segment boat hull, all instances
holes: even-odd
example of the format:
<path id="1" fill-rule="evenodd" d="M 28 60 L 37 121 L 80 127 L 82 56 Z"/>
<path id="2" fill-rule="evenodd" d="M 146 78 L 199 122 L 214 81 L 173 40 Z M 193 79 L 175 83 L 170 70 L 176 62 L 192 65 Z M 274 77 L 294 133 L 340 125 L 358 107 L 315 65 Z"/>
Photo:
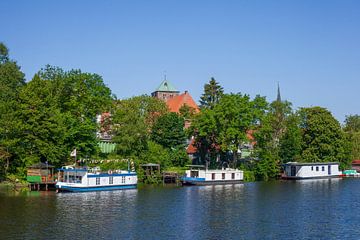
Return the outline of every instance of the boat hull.
<path id="1" fill-rule="evenodd" d="M 243 183 L 243 180 L 216 180 L 206 181 L 205 179 L 183 178 L 179 181 L 181 181 L 182 185 L 219 185 L 232 184 L 236 184 Z"/>
<path id="2" fill-rule="evenodd" d="M 321 179 L 336 178 L 340 178 L 344 176 L 341 175 L 334 175 L 330 176 L 320 176 L 304 177 L 292 177 L 282 176 L 281 178 L 285 180 L 298 180 L 315 179 Z"/>
<path id="3" fill-rule="evenodd" d="M 122 185 L 102 186 L 84 187 L 71 186 L 61 185 L 62 186 L 56 185 L 56 187 L 58 192 L 83 192 L 102 191 L 109 191 L 118 190 L 133 189 L 137 188 L 137 184 L 130 184 L 128 185 Z"/>

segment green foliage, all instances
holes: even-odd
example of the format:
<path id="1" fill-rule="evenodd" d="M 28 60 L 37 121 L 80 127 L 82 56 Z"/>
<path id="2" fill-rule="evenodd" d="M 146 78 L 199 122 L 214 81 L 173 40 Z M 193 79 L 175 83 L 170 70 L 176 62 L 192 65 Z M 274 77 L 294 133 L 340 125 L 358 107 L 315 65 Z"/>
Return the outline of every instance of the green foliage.
<path id="1" fill-rule="evenodd" d="M 359 115 L 355 114 L 357 115 L 352 115 L 346 116 L 345 122 L 345 126 L 344 130 L 347 132 L 360 132 L 360 115 Z"/>
<path id="2" fill-rule="evenodd" d="M 248 170 L 243 170 L 244 174 L 244 181 L 247 182 L 254 182 L 256 179 L 254 171 Z"/>
<path id="3" fill-rule="evenodd" d="M 147 141 L 150 140 L 150 135 L 152 127 L 157 118 L 168 111 L 165 103 L 158 99 L 147 96 L 138 96 L 124 100 L 118 100 L 115 105 L 114 113 L 112 118 L 114 126 L 113 130 L 115 135 L 113 139 L 117 144 L 118 153 L 124 156 L 129 156 L 134 155 L 139 156 L 147 147 Z"/>
<path id="4" fill-rule="evenodd" d="M 151 134 L 151 139 L 164 147 L 169 149 L 173 149 L 180 148 L 185 146 L 186 135 L 184 129 L 184 119 L 177 114 L 172 112 L 159 116 L 159 117 L 153 126 Z"/>
<path id="5" fill-rule="evenodd" d="M 190 164 L 191 163 L 189 158 L 184 148 L 178 148 L 176 149 L 170 150 L 170 155 L 172 167 L 173 166 L 183 167 Z"/>
<path id="6" fill-rule="evenodd" d="M 20 70 L 20 68 L 17 63 L 9 58 L 7 47 L 2 43 L 0 43 L 0 178 L 4 178 L 9 172 L 16 171 L 16 168 L 19 164 L 17 154 L 21 149 L 19 145 L 21 142 L 20 131 L 21 124 L 17 117 L 19 110 L 18 97 L 21 89 L 25 84 L 24 74 Z"/>
<path id="7" fill-rule="evenodd" d="M 213 78 L 212 77 L 208 84 L 205 84 L 204 87 L 204 92 L 200 98 L 200 108 L 202 109 L 206 108 L 213 109 L 214 107 L 219 101 L 223 95 L 224 94 L 223 89 L 224 88 L 219 85 L 219 83 Z"/>
<path id="8" fill-rule="evenodd" d="M 128 169 L 128 162 L 126 160 L 122 161 L 109 161 L 105 160 L 99 165 L 100 169 L 104 171 L 115 170 L 119 169 L 124 170 Z"/>
<path id="9" fill-rule="evenodd" d="M 349 115 L 351 116 L 346 116 L 344 131 L 345 131 L 350 142 L 351 154 L 351 159 L 353 160 L 360 159 L 360 116 L 358 115 Z"/>
<path id="10" fill-rule="evenodd" d="M 101 77 L 95 74 L 83 73 L 79 70 L 73 70 L 66 72 L 59 68 L 48 66 L 33 77 L 31 81 L 25 84 L 24 76 L 14 62 L 10 61 L 7 57 L 2 56 L 0 67 L 0 101 L 7 98 L 7 101 L 0 104 L 0 153 L 3 157 L 0 161 L 5 170 L 9 169 L 13 173 L 24 174 L 25 167 L 40 161 L 60 165 L 68 161 L 70 151 L 76 147 L 78 151 L 78 156 L 91 156 L 97 152 L 97 141 L 96 137 L 97 125 L 95 120 L 96 114 L 101 112 L 105 109 L 110 109 L 112 98 L 110 89 L 105 86 Z"/>
<path id="11" fill-rule="evenodd" d="M 301 153 L 302 140 L 301 129 L 299 128 L 300 120 L 297 114 L 291 114 L 286 121 L 286 130 L 280 140 L 279 156 L 281 160 L 281 163 L 301 161 L 300 157 Z"/>
<path id="12" fill-rule="evenodd" d="M 349 143 L 344 134 L 339 123 L 331 114 L 328 110 L 320 107 L 314 107 L 310 108 L 304 108 L 300 109 L 299 114 L 301 118 L 300 126 L 302 131 L 302 147 L 301 160 L 304 162 L 340 162 L 340 167 L 343 169 L 349 166 L 350 162 L 349 149 Z"/>
<path id="13" fill-rule="evenodd" d="M 146 151 L 142 151 L 139 157 L 139 164 L 152 163 L 160 164 L 162 168 L 165 168 L 172 165 L 169 151 L 159 144 L 152 141 L 148 141 L 147 144 L 147 149 Z"/>
<path id="14" fill-rule="evenodd" d="M 192 120 L 195 116 L 196 113 L 195 109 L 185 104 L 184 105 L 180 107 L 179 112 L 181 117 L 182 117 L 186 120 Z"/>
<path id="15" fill-rule="evenodd" d="M 237 152 L 241 144 L 248 142 L 247 131 L 255 128 L 262 119 L 267 107 L 267 103 L 264 97 L 256 96 L 254 100 L 251 100 L 249 96 L 238 93 L 239 94 L 225 94 L 214 108 L 214 115 L 215 115 L 218 137 L 218 143 L 220 144 L 222 151 L 229 151 L 233 152 L 233 163 L 236 164 Z"/>
<path id="16" fill-rule="evenodd" d="M 189 130 L 189 132 L 195 136 L 195 145 L 199 152 L 200 156 L 200 162 L 204 163 L 208 156 L 211 163 L 215 161 L 215 156 L 217 152 L 216 146 L 219 144 L 218 135 L 217 121 L 215 117 L 215 113 L 214 110 L 208 109 L 203 109 L 200 113 L 196 115 Z"/>

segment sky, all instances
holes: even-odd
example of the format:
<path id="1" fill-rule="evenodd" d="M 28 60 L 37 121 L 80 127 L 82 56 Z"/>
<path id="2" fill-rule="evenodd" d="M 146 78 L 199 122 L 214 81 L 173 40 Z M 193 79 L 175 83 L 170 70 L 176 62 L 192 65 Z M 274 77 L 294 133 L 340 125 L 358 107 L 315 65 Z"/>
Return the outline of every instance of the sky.
<path id="1" fill-rule="evenodd" d="M 165 76 L 181 92 L 187 90 L 198 102 L 205 85 L 213 76 L 227 92 L 266 96 L 268 101 L 275 101 L 279 82 L 282 99 L 292 102 L 294 108 L 320 106 L 327 108 L 340 122 L 344 121 L 346 115 L 360 114 L 360 101 L 358 95 L 360 88 L 360 0 L 304 0 L 300 1 L 276 0 L 216 0 L 166 0 L 140 1 L 136 0 L 98 1 L 91 0 L 35 1 L 1 0 L 0 5 L 0 39 L 10 50 L 10 57 L 18 62 L 28 82 L 32 79 L 33 75 L 47 64 L 60 67 L 65 70 L 80 69 L 84 72 L 96 73 L 102 76 L 105 83 L 119 99 L 145 94 L 151 94 L 161 83 Z"/>

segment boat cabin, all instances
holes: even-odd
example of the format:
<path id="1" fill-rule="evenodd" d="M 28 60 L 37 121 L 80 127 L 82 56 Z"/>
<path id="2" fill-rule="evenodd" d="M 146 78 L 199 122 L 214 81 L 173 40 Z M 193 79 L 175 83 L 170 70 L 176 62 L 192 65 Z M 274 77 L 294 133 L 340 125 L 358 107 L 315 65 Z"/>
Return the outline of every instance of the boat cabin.
<path id="1" fill-rule="evenodd" d="M 308 163 L 288 162 L 284 166 L 284 173 L 283 178 L 292 179 L 297 179 L 316 178 L 339 177 L 342 173 L 339 169 L 339 163 L 335 162 L 330 162 Z"/>
<path id="2" fill-rule="evenodd" d="M 235 183 L 243 180 L 243 171 L 235 169 L 228 168 L 220 169 L 216 169 L 210 170 L 205 168 L 205 166 L 201 165 L 189 165 L 190 169 L 185 171 L 185 175 L 182 179 L 183 184 L 184 183 L 195 184 L 208 184 L 223 183 L 221 184 L 228 183 Z"/>

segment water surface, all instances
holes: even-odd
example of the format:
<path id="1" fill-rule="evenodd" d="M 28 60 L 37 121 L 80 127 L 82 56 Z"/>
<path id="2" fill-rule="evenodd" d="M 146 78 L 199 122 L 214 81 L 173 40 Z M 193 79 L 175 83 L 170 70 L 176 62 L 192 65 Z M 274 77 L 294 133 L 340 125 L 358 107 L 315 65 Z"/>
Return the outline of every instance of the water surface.
<path id="1" fill-rule="evenodd" d="M 143 187 L 138 189 L 107 192 L 74 193 L 34 192 L 23 194 L 0 193 L 0 239 L 360 239 L 360 179 L 324 179 L 322 180 L 285 181 L 245 183 L 245 184 L 190 187 Z"/>

